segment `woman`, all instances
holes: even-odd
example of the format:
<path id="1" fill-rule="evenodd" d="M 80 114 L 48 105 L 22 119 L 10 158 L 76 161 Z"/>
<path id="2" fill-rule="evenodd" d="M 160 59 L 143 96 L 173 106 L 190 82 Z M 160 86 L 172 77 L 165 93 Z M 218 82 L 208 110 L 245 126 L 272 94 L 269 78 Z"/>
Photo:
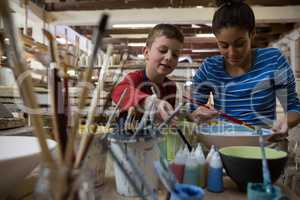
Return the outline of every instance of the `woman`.
<path id="1" fill-rule="evenodd" d="M 217 40 L 218 47 L 221 55 L 208 58 L 203 62 L 193 78 L 193 98 L 203 103 L 207 103 L 207 97 L 210 92 L 214 93 L 215 108 L 244 121 L 250 124 L 263 127 L 267 126 L 271 126 L 274 133 L 270 138 L 271 141 L 277 141 L 282 140 L 288 136 L 288 129 L 297 125 L 300 121 L 300 105 L 299 100 L 295 91 L 295 79 L 291 68 L 286 59 L 278 49 L 272 48 L 262 48 L 252 49 L 251 46 L 255 36 L 255 18 L 252 8 L 241 0 L 224 0 L 222 1 L 217 1 L 218 8 L 214 14 L 212 25 L 213 32 Z M 279 99 L 285 111 L 285 117 L 281 119 L 276 119 L 276 97 Z"/>

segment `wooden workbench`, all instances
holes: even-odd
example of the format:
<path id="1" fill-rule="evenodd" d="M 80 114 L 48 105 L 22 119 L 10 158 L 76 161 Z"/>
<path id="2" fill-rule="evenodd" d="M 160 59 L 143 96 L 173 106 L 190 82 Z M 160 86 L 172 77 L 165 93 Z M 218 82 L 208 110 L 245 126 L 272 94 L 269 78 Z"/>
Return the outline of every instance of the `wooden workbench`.
<path id="1" fill-rule="evenodd" d="M 205 190 L 205 195 L 204 200 L 247 200 L 247 194 L 240 192 L 234 182 L 228 177 L 224 177 L 224 191 L 221 193 L 213 193 Z M 141 198 L 130 198 L 119 195 L 116 191 L 115 180 L 114 176 L 106 176 L 105 180 L 103 185 L 95 189 L 96 200 L 137 200 Z M 5 200 L 31 200 L 33 199 L 32 195 L 33 189 L 35 185 L 37 176 L 37 171 L 33 176 L 27 177 L 22 184 L 20 184 L 10 196 Z M 279 183 L 276 184 L 281 188 L 283 193 L 287 195 L 291 200 L 300 200 L 298 196 L 285 186 Z M 167 193 L 161 185 L 162 189 L 159 193 L 159 200 L 166 200 Z"/>
<path id="2" fill-rule="evenodd" d="M 213 193 L 206 190 L 205 191 L 205 195 L 204 200 L 247 200 L 247 196 L 246 193 L 239 192 L 236 186 L 231 180 L 229 177 L 225 177 L 224 180 L 224 192 L 220 193 Z M 104 185 L 96 189 L 97 197 L 101 197 L 102 199 L 109 200 L 137 200 L 141 198 L 127 198 L 120 195 L 116 192 L 115 182 L 113 177 L 108 177 L 105 181 Z M 300 200 L 300 198 L 298 197 L 293 193 L 286 187 L 281 184 L 277 184 L 282 188 L 282 191 L 292 200 Z M 166 192 L 164 191 L 160 191 L 159 194 L 159 200 L 165 200 L 166 198 Z M 98 199 L 100 198 L 95 198 Z"/>

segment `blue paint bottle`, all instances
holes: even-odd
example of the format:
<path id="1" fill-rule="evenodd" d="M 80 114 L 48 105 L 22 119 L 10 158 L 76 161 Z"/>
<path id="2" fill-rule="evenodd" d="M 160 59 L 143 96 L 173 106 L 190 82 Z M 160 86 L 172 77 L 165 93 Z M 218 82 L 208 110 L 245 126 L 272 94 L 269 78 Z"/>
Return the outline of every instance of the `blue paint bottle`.
<path id="1" fill-rule="evenodd" d="M 209 166 L 208 173 L 207 190 L 211 191 L 212 192 L 223 192 L 224 188 L 223 181 L 223 172 L 222 170 L 223 168 L 219 152 L 216 151 L 213 155 L 210 161 Z"/>
<path id="2" fill-rule="evenodd" d="M 215 147 L 216 146 L 212 145 L 208 154 L 205 161 L 205 186 L 207 185 L 208 173 L 209 164 L 213 155 L 215 152 Z"/>

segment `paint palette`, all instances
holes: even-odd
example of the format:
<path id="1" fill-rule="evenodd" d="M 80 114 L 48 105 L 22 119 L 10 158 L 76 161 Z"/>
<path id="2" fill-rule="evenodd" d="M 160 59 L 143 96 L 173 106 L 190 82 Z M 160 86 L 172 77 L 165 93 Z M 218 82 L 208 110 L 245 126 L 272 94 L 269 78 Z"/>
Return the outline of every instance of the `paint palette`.
<path id="1" fill-rule="evenodd" d="M 209 149 L 211 145 L 214 145 L 219 148 L 229 146 L 238 146 L 242 145 L 253 146 L 259 146 L 259 137 L 255 131 L 246 127 L 239 125 L 229 123 L 224 123 L 212 125 L 205 125 L 195 128 L 194 131 L 196 133 L 198 142 L 202 143 L 208 147 Z M 267 139 L 272 133 L 273 132 L 269 129 L 262 129 L 264 139 Z"/>
<path id="2" fill-rule="evenodd" d="M 240 125 L 225 122 L 223 123 L 215 124 L 211 125 L 209 124 L 205 124 L 194 130 L 198 133 L 199 133 L 207 135 L 219 135 L 238 136 L 253 135 L 257 135 L 257 133 L 253 130 L 247 127 Z M 271 135 L 272 133 L 273 132 L 269 129 L 262 128 L 263 134 L 264 135 Z"/>

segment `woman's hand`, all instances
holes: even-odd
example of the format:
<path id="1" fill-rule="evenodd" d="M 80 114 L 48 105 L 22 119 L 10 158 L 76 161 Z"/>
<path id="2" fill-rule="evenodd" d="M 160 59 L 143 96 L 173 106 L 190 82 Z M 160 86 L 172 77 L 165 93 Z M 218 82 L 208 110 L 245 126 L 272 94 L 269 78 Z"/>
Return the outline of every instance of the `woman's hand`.
<path id="1" fill-rule="evenodd" d="M 273 142 L 278 142 L 283 140 L 287 138 L 288 136 L 288 126 L 287 119 L 285 116 L 284 118 L 276 121 L 275 122 L 273 125 L 272 129 L 273 133 L 268 139 L 268 141 Z"/>
<path id="2" fill-rule="evenodd" d="M 219 114 L 219 112 L 213 109 L 214 108 L 209 109 L 203 106 L 199 106 L 198 108 L 189 115 L 190 120 L 191 120 L 197 123 L 200 123 L 208 121 L 218 116 Z"/>

